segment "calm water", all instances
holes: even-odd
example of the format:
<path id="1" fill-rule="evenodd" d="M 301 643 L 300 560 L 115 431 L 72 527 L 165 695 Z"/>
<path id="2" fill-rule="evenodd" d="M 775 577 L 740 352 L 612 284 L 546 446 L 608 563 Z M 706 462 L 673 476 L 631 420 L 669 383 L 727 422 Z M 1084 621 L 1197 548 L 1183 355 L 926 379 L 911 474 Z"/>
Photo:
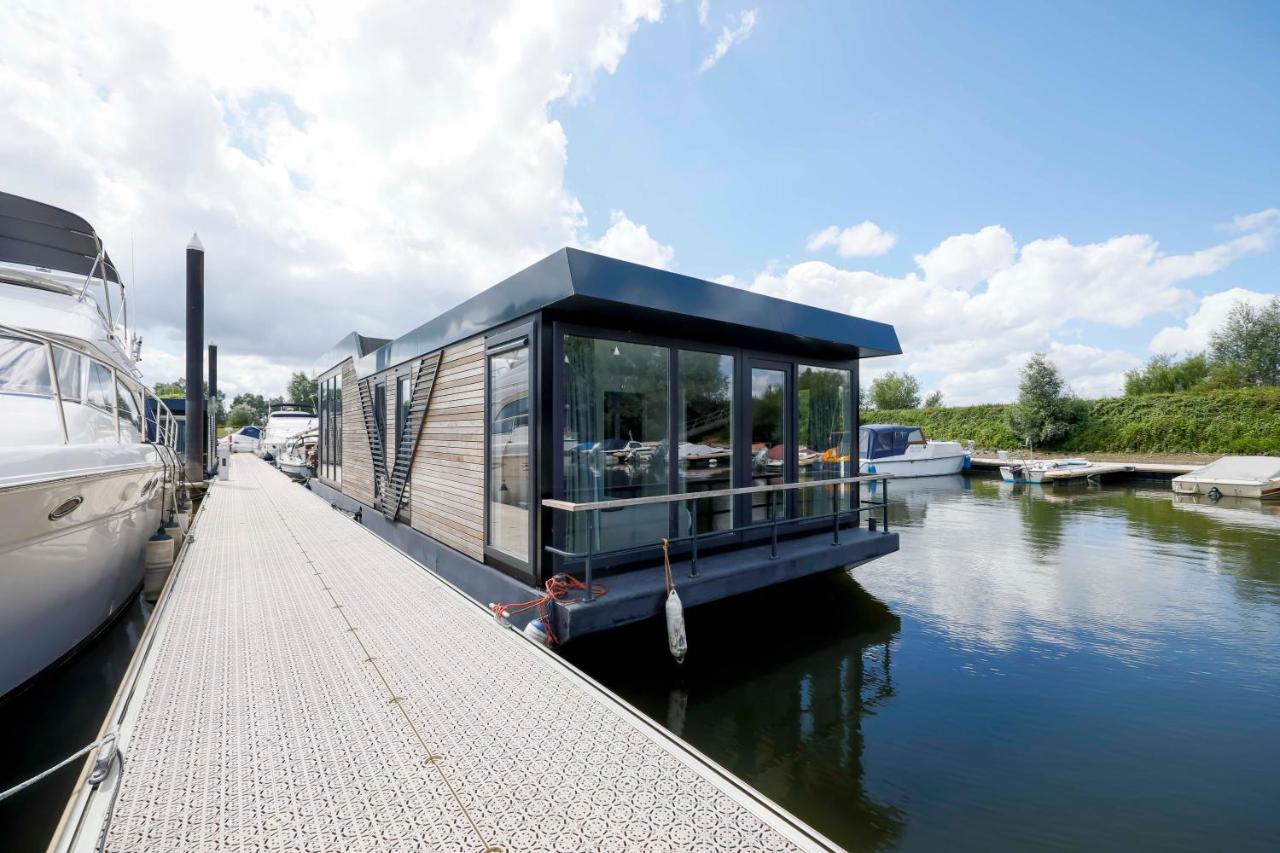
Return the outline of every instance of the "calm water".
<path id="1" fill-rule="evenodd" d="M 1167 486 L 1048 489 L 961 476 L 892 484 L 892 521 L 903 538 L 901 553 L 852 571 L 689 613 L 690 656 L 682 670 L 666 660 L 662 626 L 641 626 L 569 652 L 569 657 L 663 724 L 835 840 L 852 849 L 1280 849 L 1280 507 L 1176 505 Z"/>
<path id="2" fill-rule="evenodd" d="M 0 790 L 7 789 L 50 767 L 95 739 L 145 625 L 149 609 L 138 596 L 120 618 L 79 656 L 13 699 L 0 704 L 0 732 L 5 740 L 0 750 Z M 82 768 L 82 761 L 78 761 L 0 804 L 0 851 L 44 851 Z"/>

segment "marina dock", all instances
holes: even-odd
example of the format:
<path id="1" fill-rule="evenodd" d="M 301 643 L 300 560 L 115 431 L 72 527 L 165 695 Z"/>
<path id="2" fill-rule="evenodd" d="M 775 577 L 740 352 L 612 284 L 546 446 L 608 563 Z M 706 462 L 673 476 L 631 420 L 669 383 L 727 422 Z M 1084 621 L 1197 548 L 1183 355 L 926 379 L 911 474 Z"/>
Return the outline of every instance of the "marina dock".
<path id="1" fill-rule="evenodd" d="M 534 644 L 388 543 L 249 454 L 231 460 L 230 478 L 213 484 L 103 730 L 116 733 L 120 755 L 101 784 L 90 787 L 88 763 L 50 849 L 123 851 L 246 849 L 365 850 L 756 850 L 829 849 L 832 843 L 647 719 L 550 651 Z"/>
<path id="2" fill-rule="evenodd" d="M 1102 478 L 1113 479 L 1134 478 L 1167 480 L 1195 470 L 1202 466 L 1191 464 L 1181 464 L 1138 462 L 1113 462 L 1106 461 L 1092 463 L 1086 467 L 1057 469 L 1043 472 L 1042 477 L 1045 482 L 1080 482 L 1085 480 Z M 973 469 L 999 472 L 1000 467 L 1024 461 L 1021 457 L 1011 455 L 1005 460 L 997 457 L 972 457 L 971 464 Z"/>

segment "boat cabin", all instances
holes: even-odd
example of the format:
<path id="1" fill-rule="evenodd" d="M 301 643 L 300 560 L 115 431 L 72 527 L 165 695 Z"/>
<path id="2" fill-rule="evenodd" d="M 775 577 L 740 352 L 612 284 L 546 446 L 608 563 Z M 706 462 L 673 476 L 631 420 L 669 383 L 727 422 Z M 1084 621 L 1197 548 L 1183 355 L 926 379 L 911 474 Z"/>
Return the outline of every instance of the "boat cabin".
<path id="1" fill-rule="evenodd" d="M 896 551 L 898 537 L 875 523 L 855 481 L 859 462 L 848 453 L 848 436 L 858 429 L 859 360 L 901 352 L 892 326 L 572 249 L 563 249 L 392 341 L 349 334 L 318 361 L 319 464 L 311 487 L 482 603 L 528 601 L 558 572 L 595 581 L 596 588 L 552 609 L 560 641 L 658 614 L 664 596 L 663 541 L 686 607 Z"/>
<path id="2" fill-rule="evenodd" d="M 859 430 L 860 443 L 859 448 L 861 458 L 869 460 L 880 458 L 902 456 L 910 445 L 924 445 L 926 440 L 921 428 L 910 426 L 876 424 L 862 426 Z"/>

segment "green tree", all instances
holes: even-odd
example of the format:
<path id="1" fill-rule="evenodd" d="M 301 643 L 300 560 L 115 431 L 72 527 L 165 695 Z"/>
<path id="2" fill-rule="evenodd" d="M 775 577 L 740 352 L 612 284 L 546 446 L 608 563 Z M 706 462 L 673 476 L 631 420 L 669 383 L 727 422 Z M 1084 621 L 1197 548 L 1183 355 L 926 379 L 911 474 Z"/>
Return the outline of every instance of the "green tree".
<path id="1" fill-rule="evenodd" d="M 181 378 L 173 382 L 159 382 L 154 384 L 153 389 L 157 397 L 166 398 L 185 398 L 186 391 L 185 384 L 185 378 Z M 225 393 L 220 389 L 217 394 L 215 409 L 217 423 L 224 423 L 226 419 Z M 203 387 L 204 396 L 208 400 L 208 383 L 204 382 Z"/>
<path id="2" fill-rule="evenodd" d="M 318 391 L 318 382 L 309 378 L 305 372 L 300 371 L 293 373 L 287 388 L 288 402 L 306 404 L 313 407 L 317 405 Z"/>
<path id="3" fill-rule="evenodd" d="M 923 404 L 923 408 L 939 408 L 943 406 L 943 396 L 941 390 L 935 390 L 928 395 Z"/>
<path id="4" fill-rule="evenodd" d="M 1171 393 L 1191 390 L 1203 384 L 1210 374 L 1210 366 L 1205 354 L 1196 354 L 1179 361 L 1168 355 L 1154 355 L 1145 367 L 1127 372 L 1125 376 L 1125 396 L 1133 396 L 1156 393 Z"/>
<path id="5" fill-rule="evenodd" d="M 1018 402 L 1009 409 L 1009 423 L 1014 432 L 1037 445 L 1046 445 L 1062 440 L 1084 420 L 1084 406 L 1071 395 L 1057 367 L 1042 353 L 1035 353 L 1022 368 Z"/>
<path id="6" fill-rule="evenodd" d="M 1214 369 L 1224 369 L 1233 364 L 1248 385 L 1280 385 L 1280 295 L 1261 307 L 1239 301 L 1234 305 L 1224 323 L 1211 335 L 1210 356 Z"/>
<path id="7" fill-rule="evenodd" d="M 250 423 L 264 423 L 268 413 L 268 404 L 262 395 L 245 392 L 236 396 L 232 401 L 232 409 L 243 406 L 250 410 L 252 414 Z"/>
<path id="8" fill-rule="evenodd" d="M 920 407 L 919 384 L 916 378 L 904 371 L 901 375 L 891 371 L 872 381 L 871 388 L 871 397 L 876 409 L 912 409 Z"/>
<path id="9" fill-rule="evenodd" d="M 229 413 L 227 422 L 230 427 L 235 429 L 252 424 L 257 420 L 255 411 L 249 406 L 243 403 L 232 405 Z"/>

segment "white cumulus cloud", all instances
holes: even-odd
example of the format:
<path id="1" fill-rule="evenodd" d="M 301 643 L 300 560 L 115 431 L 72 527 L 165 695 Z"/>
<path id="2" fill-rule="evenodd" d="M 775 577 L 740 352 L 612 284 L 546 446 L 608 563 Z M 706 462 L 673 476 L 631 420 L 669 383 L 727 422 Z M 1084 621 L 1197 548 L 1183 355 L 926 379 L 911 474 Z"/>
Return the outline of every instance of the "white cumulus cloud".
<path id="1" fill-rule="evenodd" d="M 662 269 L 670 268 L 674 256 L 674 250 L 672 246 L 662 244 L 651 236 L 646 226 L 638 224 L 629 219 L 623 211 L 615 210 L 611 212 L 611 226 L 599 239 L 586 241 L 582 247 L 597 253 Z"/>
<path id="2" fill-rule="evenodd" d="M 699 69 L 699 73 L 703 73 L 715 66 L 729 51 L 732 47 L 746 39 L 754 28 L 758 19 L 758 9 L 743 10 L 735 16 L 731 16 L 729 22 L 723 27 L 711 53 L 704 59 Z"/>
<path id="3" fill-rule="evenodd" d="M 1200 298 L 1196 311 L 1188 316 L 1184 324 L 1180 326 L 1169 326 L 1161 329 L 1153 338 L 1149 347 L 1153 353 L 1176 355 L 1201 351 L 1208 347 L 1212 333 L 1223 324 L 1232 308 L 1240 302 L 1261 307 L 1274 298 L 1275 294 L 1261 293 L 1241 288 L 1232 288 L 1225 291 L 1208 294 Z"/>
<path id="4" fill-rule="evenodd" d="M 281 372 L 260 365 L 303 366 L 350 330 L 392 337 L 563 245 L 581 244 L 591 232 L 578 199 L 565 185 L 567 142 L 563 126 L 548 113 L 553 104 L 581 98 L 597 75 L 615 71 L 638 27 L 661 18 L 661 0 L 569 0 L 550 10 L 540 3 L 407 4 L 378 0 L 276 6 L 249 2 L 222 3 L 215 14 L 181 4 L 12 1 L 0 5 L 0 29 L 7 37 L 0 78 L 7 127 L 0 137 L 0 170 L 6 190 L 73 210 L 91 220 L 126 271 L 131 237 L 136 248 L 137 274 L 129 311 L 147 339 L 142 366 L 150 381 L 173 379 L 173 351 L 161 353 L 182 326 L 182 251 L 194 229 L 207 248 L 207 332 L 220 343 L 222 384 L 279 393 Z"/>
<path id="5" fill-rule="evenodd" d="M 870 257 L 884 255 L 896 244 L 896 236 L 880 228 L 876 223 L 866 220 L 861 223 L 842 229 L 837 226 L 830 226 L 811 236 L 806 243 L 806 248 L 810 251 L 817 251 L 829 246 L 834 246 L 841 257 Z"/>
<path id="6" fill-rule="evenodd" d="M 1075 244 L 1062 237 L 1033 240 L 1018 247 L 1009 231 L 997 225 L 945 239 L 929 251 L 914 255 L 918 270 L 897 277 L 813 260 L 759 273 L 747 286 L 759 292 L 894 324 L 905 355 L 868 364 L 864 379 L 878 370 L 904 369 L 939 376 L 938 384 L 951 404 L 1003 401 L 1014 397 L 1018 369 L 1032 351 L 1048 350 L 1078 393 L 1093 395 L 1119 392 L 1125 371 L 1139 363 L 1136 356 L 1123 350 L 1089 347 L 1070 340 L 1073 327 L 1086 323 L 1123 327 L 1194 304 L 1195 297 L 1183 284 L 1222 270 L 1238 258 L 1271 248 L 1280 223 L 1275 217 L 1253 215 L 1236 219 L 1250 225 L 1226 241 L 1190 253 L 1168 254 L 1148 235 L 1123 235 L 1095 243 Z M 824 231 L 813 238 L 828 246 L 836 237 Z"/>

